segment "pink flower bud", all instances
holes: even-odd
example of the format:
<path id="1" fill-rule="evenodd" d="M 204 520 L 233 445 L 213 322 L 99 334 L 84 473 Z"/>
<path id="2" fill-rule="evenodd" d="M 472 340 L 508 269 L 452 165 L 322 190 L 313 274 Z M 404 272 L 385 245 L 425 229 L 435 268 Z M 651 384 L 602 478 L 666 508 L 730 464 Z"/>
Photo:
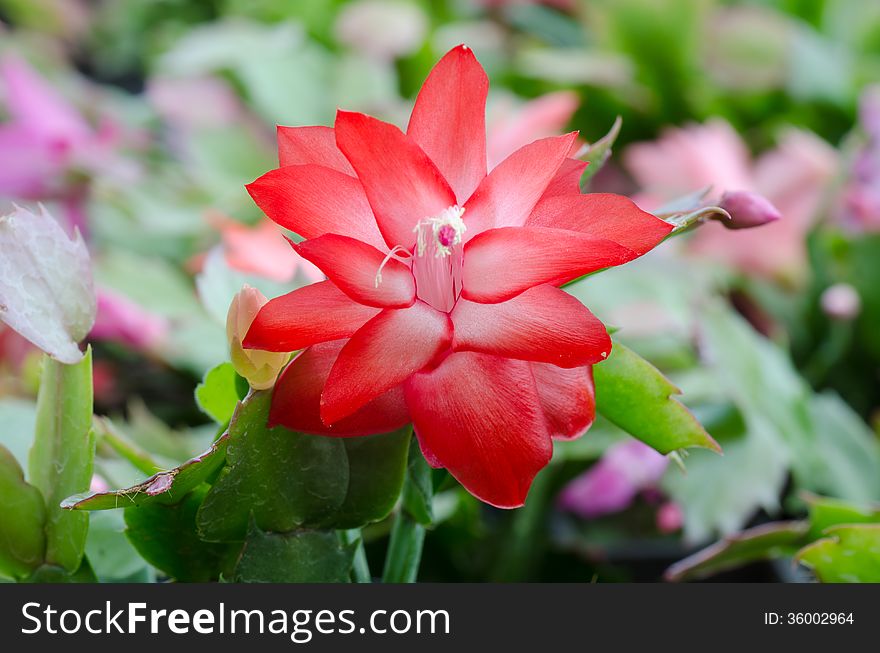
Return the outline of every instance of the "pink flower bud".
<path id="1" fill-rule="evenodd" d="M 822 294 L 820 298 L 820 304 L 823 311 L 826 315 L 832 319 L 842 321 L 848 321 L 857 317 L 861 310 L 861 299 L 857 291 L 850 285 L 846 283 L 838 283 L 826 289 Z"/>
<path id="2" fill-rule="evenodd" d="M 761 195 L 746 191 L 733 191 L 724 193 L 721 199 L 720 206 L 730 214 L 731 220 L 722 220 L 722 224 L 729 229 L 743 229 L 756 227 L 776 221 L 782 217 L 779 211 L 771 202 Z"/>
<path id="3" fill-rule="evenodd" d="M 238 374 L 245 378 L 254 389 L 265 389 L 272 387 L 278 374 L 289 359 L 289 354 L 242 348 L 242 341 L 260 309 L 269 300 L 258 290 L 246 284 L 232 300 L 227 316 L 226 328 L 232 364 Z"/>
<path id="4" fill-rule="evenodd" d="M 656 522 L 658 530 L 663 533 L 674 533 L 682 528 L 684 521 L 683 511 L 678 503 L 670 501 L 660 506 L 656 514 Z"/>

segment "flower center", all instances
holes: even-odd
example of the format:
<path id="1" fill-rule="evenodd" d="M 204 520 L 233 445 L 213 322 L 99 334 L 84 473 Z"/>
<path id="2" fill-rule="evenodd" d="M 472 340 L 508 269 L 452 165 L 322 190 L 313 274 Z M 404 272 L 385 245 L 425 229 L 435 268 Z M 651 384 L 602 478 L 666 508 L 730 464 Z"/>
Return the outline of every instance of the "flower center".
<path id="1" fill-rule="evenodd" d="M 436 216 L 422 219 L 415 225 L 416 246 L 412 261 L 412 270 L 415 278 L 418 297 L 435 308 L 445 312 L 451 311 L 461 293 L 462 267 L 463 258 L 462 235 L 467 228 L 462 219 L 464 209 L 454 204 Z"/>

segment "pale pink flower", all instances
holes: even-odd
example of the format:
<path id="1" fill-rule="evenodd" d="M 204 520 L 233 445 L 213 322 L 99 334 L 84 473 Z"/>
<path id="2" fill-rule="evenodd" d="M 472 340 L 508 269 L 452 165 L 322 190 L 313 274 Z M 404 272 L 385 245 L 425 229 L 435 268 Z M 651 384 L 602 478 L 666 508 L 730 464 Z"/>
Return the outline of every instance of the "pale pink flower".
<path id="1" fill-rule="evenodd" d="M 231 268 L 247 274 L 253 274 L 280 283 L 291 282 L 299 273 L 306 282 L 315 282 L 324 280 L 324 275 L 316 266 L 299 255 L 271 221 L 265 220 L 253 227 L 248 226 L 217 213 L 211 213 L 208 219 L 221 233 L 226 261 Z"/>
<path id="2" fill-rule="evenodd" d="M 777 208 L 782 218 L 759 229 L 730 232 L 715 222 L 702 226 L 687 244 L 691 251 L 749 272 L 770 276 L 797 277 L 803 272 L 805 264 L 804 241 L 829 182 L 837 167 L 837 155 L 829 145 L 809 132 L 791 129 L 783 133 L 777 147 L 753 161 L 743 141 L 727 122 L 715 118 L 704 124 L 667 130 L 658 141 L 634 144 L 624 152 L 624 164 L 644 191 L 635 200 L 645 210 L 656 210 L 665 202 L 707 186 L 712 186 L 712 198 L 728 191 L 749 191 L 763 196 Z"/>
<path id="3" fill-rule="evenodd" d="M 132 175 L 132 169 L 129 165 L 118 160 L 114 152 L 118 139 L 118 132 L 112 124 L 106 122 L 95 130 L 78 111 L 52 88 L 26 63 L 18 57 L 8 55 L 0 60 L 0 83 L 9 120 L 0 125 L 0 195 L 29 200 L 61 200 L 68 222 L 86 232 L 84 178 L 96 174 Z"/>
<path id="4" fill-rule="evenodd" d="M 517 105 L 511 97 L 503 97 L 493 104 L 487 115 L 487 154 L 490 170 L 516 150 L 536 140 L 558 134 L 567 126 L 578 107 L 579 103 L 577 94 L 567 91 L 561 91 L 544 95 L 528 102 Z"/>
<path id="5" fill-rule="evenodd" d="M 559 507 L 588 519 L 621 511 L 630 506 L 640 492 L 654 488 L 662 477 L 668 464 L 668 458 L 637 440 L 628 440 L 611 446 L 598 462 L 587 471 L 570 482 L 562 491 L 559 497 Z"/>
<path id="6" fill-rule="evenodd" d="M 97 298 L 97 315 L 95 323 L 89 335 L 91 339 L 118 342 L 137 350 L 150 349 L 162 342 L 167 334 L 169 326 L 167 320 L 162 317 L 150 313 L 128 298 L 108 290 L 99 290 Z"/>

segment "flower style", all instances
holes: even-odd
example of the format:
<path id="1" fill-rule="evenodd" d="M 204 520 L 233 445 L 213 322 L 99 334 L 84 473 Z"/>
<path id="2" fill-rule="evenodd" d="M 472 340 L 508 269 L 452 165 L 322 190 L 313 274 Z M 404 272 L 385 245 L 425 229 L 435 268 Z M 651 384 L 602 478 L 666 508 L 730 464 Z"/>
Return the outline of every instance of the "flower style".
<path id="1" fill-rule="evenodd" d="M 258 314 L 244 340 L 244 347 L 277 352 L 303 350 L 283 372 L 275 387 L 269 422 L 309 433 L 349 436 L 388 432 L 411 422 L 428 463 L 446 468 L 476 497 L 498 507 L 522 506 L 534 475 L 550 461 L 553 438 L 576 438 L 592 424 L 595 406 L 591 366 L 607 357 L 612 344 L 604 326 L 585 306 L 557 286 L 586 274 L 630 261 L 656 246 L 672 229 L 667 223 L 637 208 L 629 199 L 609 194 L 580 195 L 578 183 L 585 164 L 570 158 L 576 133 L 540 139 L 519 149 L 487 173 L 485 110 L 488 80 L 469 48 L 459 45 L 438 62 L 418 95 L 406 133 L 387 123 L 359 113 L 338 111 L 335 127 L 279 127 L 280 166 L 247 186 L 254 200 L 272 220 L 306 239 L 293 247 L 329 278 L 269 301 Z"/>

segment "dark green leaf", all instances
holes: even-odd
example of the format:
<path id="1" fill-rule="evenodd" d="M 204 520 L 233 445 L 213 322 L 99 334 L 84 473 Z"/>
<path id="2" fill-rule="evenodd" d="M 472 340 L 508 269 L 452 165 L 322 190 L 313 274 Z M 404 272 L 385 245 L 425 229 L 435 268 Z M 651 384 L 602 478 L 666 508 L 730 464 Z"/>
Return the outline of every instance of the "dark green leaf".
<path id="1" fill-rule="evenodd" d="M 346 496 L 342 506 L 325 524 L 338 529 L 351 529 L 384 519 L 392 510 L 399 497 L 405 476 L 411 431 L 410 426 L 393 433 L 344 439 L 349 471 L 349 482 Z"/>
<path id="2" fill-rule="evenodd" d="M 60 504 L 68 496 L 88 489 L 91 482 L 95 448 L 94 434 L 91 430 L 92 418 L 92 358 L 90 348 L 81 361 L 73 365 L 66 365 L 44 355 L 38 400 L 35 439 L 29 458 L 29 481 L 40 490 L 46 500 L 46 563 L 60 566 L 71 572 L 79 569 L 84 552 L 88 525 L 88 515 L 61 510 Z"/>
<path id="3" fill-rule="evenodd" d="M 44 558 L 45 546 L 44 522 L 46 509 L 44 500 L 39 490 L 25 482 L 22 470 L 13 456 L 5 447 L 0 446 L 0 511 L 3 515 L 0 519 L 0 575 L 15 578 L 26 577 L 41 564 Z"/>
<path id="4" fill-rule="evenodd" d="M 720 453 L 719 446 L 684 405 L 671 396 L 681 392 L 651 364 L 620 343 L 615 342 L 609 358 L 593 367 L 596 390 L 597 410 L 607 419 L 640 440 L 664 454 L 687 447 L 704 447 Z"/>
<path id="5" fill-rule="evenodd" d="M 253 514 L 257 527 L 267 531 L 288 532 L 302 525 L 322 523 L 344 503 L 349 484 L 348 463 L 343 439 L 299 434 L 280 427 L 269 429 L 267 423 L 271 392 L 256 392 L 241 404 L 230 424 L 227 457 L 228 464 L 207 496 L 198 516 L 199 531 L 209 541 L 242 541 L 246 535 L 250 515 Z"/>
<path id="6" fill-rule="evenodd" d="M 348 582 L 354 553 L 354 545 L 342 545 L 334 532 L 322 531 L 304 531 L 282 534 L 266 533 L 252 525 L 247 537 L 240 559 L 234 573 L 235 580 L 242 582 L 309 583 L 335 583 Z"/>
<path id="7" fill-rule="evenodd" d="M 683 581 L 699 579 L 759 560 L 769 559 L 781 556 L 793 556 L 805 541 L 810 526 L 805 522 L 793 521 L 762 525 L 724 538 L 717 543 L 673 565 L 665 572 L 664 577 L 669 581 Z"/>
<path id="8" fill-rule="evenodd" d="M 417 439 L 413 437 L 409 449 L 409 457 L 407 465 L 407 485 L 402 497 L 403 508 L 418 523 L 427 526 L 431 525 L 434 519 L 433 510 L 433 478 L 432 471 L 421 453 Z"/>
<path id="9" fill-rule="evenodd" d="M 168 505 L 153 503 L 127 508 L 125 512 L 126 534 L 130 542 L 145 560 L 171 577 L 181 582 L 206 582 L 218 579 L 226 563 L 235 550 L 228 545 L 207 543 L 200 539 L 196 530 L 196 514 L 207 492 L 207 486 L 201 486 L 188 494 L 177 504 Z"/>
<path id="10" fill-rule="evenodd" d="M 208 371 L 203 380 L 196 389 L 195 393 L 197 402 L 202 411 L 220 425 L 227 424 L 231 418 L 239 401 L 239 396 L 237 388 L 237 375 L 231 363 L 225 361 Z"/>
<path id="11" fill-rule="evenodd" d="M 80 566 L 75 572 L 71 573 L 60 566 L 45 564 L 36 569 L 33 574 L 23 581 L 26 583 L 37 583 L 42 584 L 51 583 L 55 584 L 62 583 L 96 583 L 98 580 L 91 566 L 87 557 L 83 557 Z"/>
<path id="12" fill-rule="evenodd" d="M 171 503 L 179 500 L 182 496 L 202 483 L 221 467 L 225 459 L 226 449 L 229 439 L 228 435 L 223 435 L 204 453 L 173 469 L 155 474 L 144 481 L 128 488 L 118 490 L 98 492 L 88 492 L 70 496 L 61 503 L 62 507 L 69 510 L 103 510 L 155 503 Z"/>

